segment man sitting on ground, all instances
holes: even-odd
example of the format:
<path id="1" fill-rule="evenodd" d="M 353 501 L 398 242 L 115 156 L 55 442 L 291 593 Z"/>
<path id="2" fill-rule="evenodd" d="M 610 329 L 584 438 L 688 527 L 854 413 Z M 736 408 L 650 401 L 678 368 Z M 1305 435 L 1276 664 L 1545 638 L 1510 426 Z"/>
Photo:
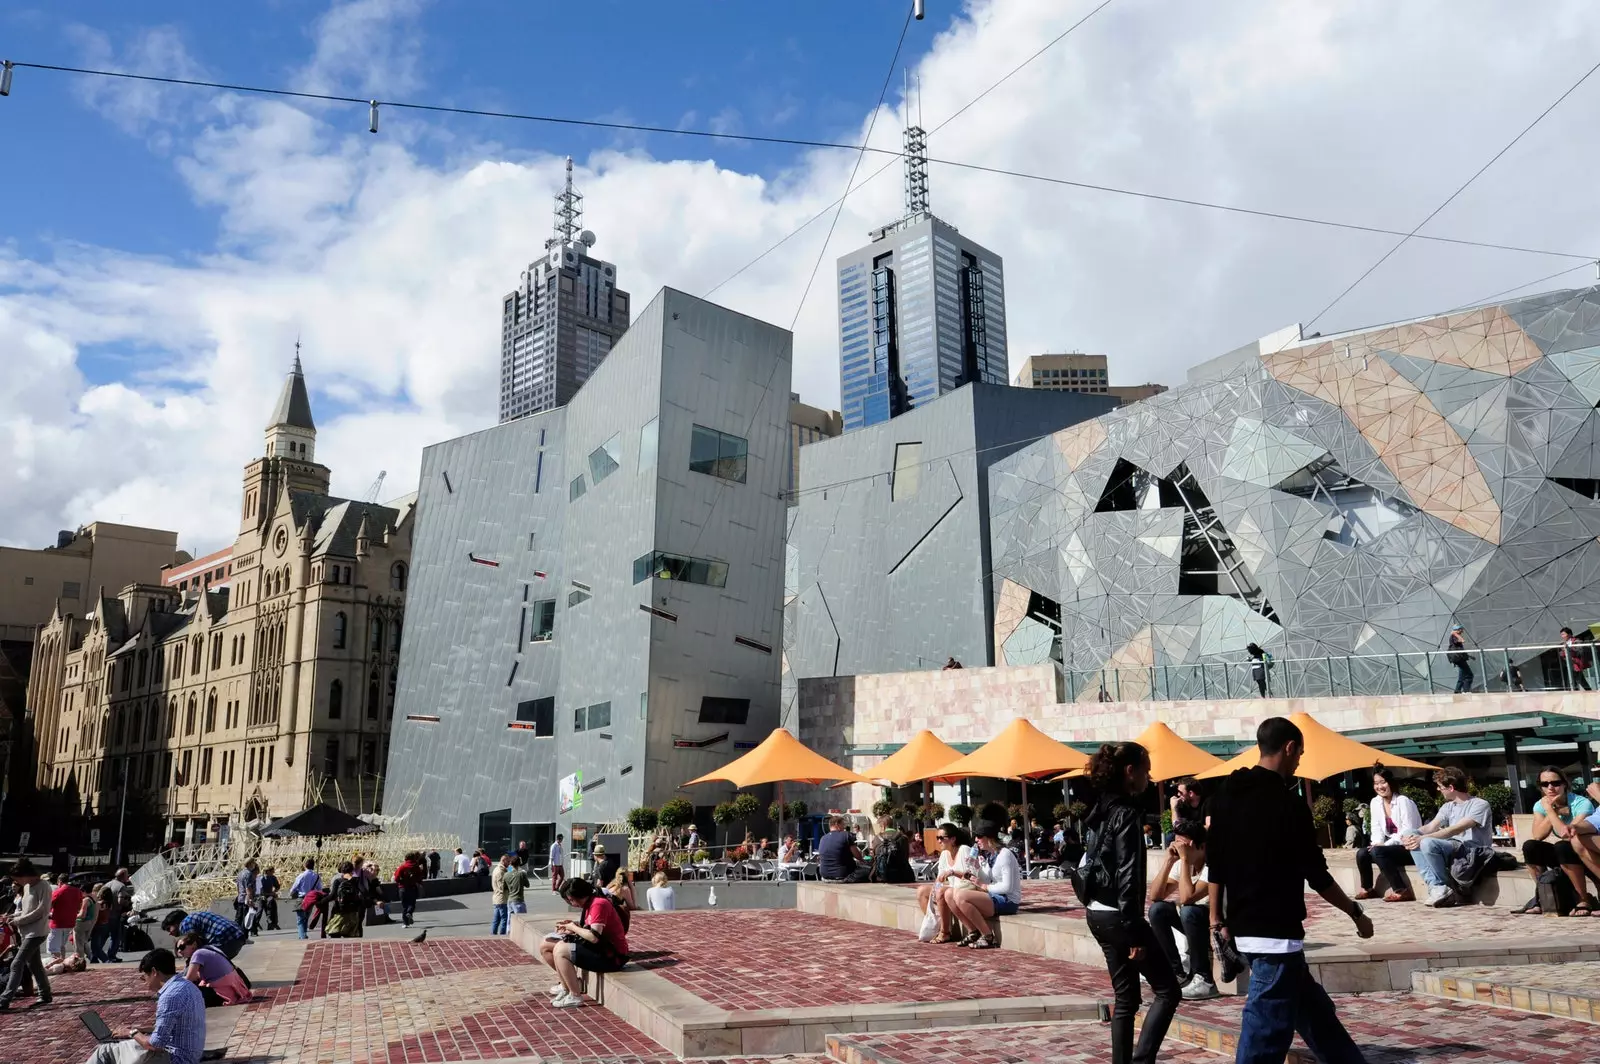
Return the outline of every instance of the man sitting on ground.
<path id="1" fill-rule="evenodd" d="M 190 913 L 178 909 L 168 913 L 161 923 L 162 930 L 175 937 L 181 934 L 194 932 L 202 935 L 208 945 L 223 953 L 229 960 L 233 959 L 248 940 L 248 933 L 237 924 L 213 913 L 205 911 Z"/>
<path id="2" fill-rule="evenodd" d="M 1421 827 L 1420 834 L 1406 834 L 1402 844 L 1412 852 L 1413 859 L 1429 889 L 1425 904 L 1437 907 L 1454 904 L 1455 895 L 1448 873 L 1449 864 L 1466 844 L 1488 848 L 1492 845 L 1492 811 L 1486 800 L 1468 794 L 1466 774 L 1459 768 L 1448 767 L 1434 772 L 1434 780 L 1445 800 L 1434 819 Z"/>
<path id="3" fill-rule="evenodd" d="M 131 1029 L 126 1040 L 101 1044 L 88 1059 L 88 1064 L 198 1064 L 205 1049 L 205 1000 L 200 988 L 177 973 L 174 955 L 166 949 L 153 949 L 139 962 L 138 971 L 145 988 L 157 995 L 155 1023 L 148 1033 Z"/>
<path id="4" fill-rule="evenodd" d="M 1151 882 L 1149 896 L 1148 920 L 1182 987 L 1183 998 L 1190 1000 L 1203 1000 L 1219 996 L 1211 977 L 1212 968 L 1209 935 L 1208 884 L 1205 851 L 1205 827 L 1197 820 L 1180 820 L 1174 826 L 1174 840 Z M 1187 944 L 1188 958 L 1187 972 L 1177 946 L 1176 934 L 1182 934 Z"/>
<path id="5" fill-rule="evenodd" d="M 1588 851 L 1580 835 L 1594 836 L 1595 826 L 1590 822 L 1596 807 L 1585 795 L 1571 793 L 1565 776 L 1557 767 L 1547 766 L 1540 771 L 1539 785 L 1542 796 L 1533 807 L 1534 820 L 1530 838 L 1521 847 L 1529 872 L 1536 882 L 1546 869 L 1558 866 L 1572 885 L 1577 902 L 1570 915 L 1590 916 L 1594 908 L 1589 899 L 1584 858 Z M 1540 903 L 1536 895 L 1515 914 L 1541 912 Z"/>
<path id="6" fill-rule="evenodd" d="M 864 859 L 847 828 L 847 820 L 842 816 L 835 816 L 830 821 L 830 830 L 823 838 L 818 847 L 819 872 L 823 880 L 847 883 L 865 882 L 869 878 L 871 869 Z"/>

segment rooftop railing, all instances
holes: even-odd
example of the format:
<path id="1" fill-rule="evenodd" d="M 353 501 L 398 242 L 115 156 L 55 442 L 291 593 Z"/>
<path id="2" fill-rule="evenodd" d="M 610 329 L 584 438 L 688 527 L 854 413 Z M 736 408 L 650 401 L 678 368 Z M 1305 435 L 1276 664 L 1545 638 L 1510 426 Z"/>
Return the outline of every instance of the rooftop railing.
<path id="1" fill-rule="evenodd" d="M 1560 644 L 1437 650 L 1257 660 L 1246 657 L 1236 661 L 1110 667 L 1090 670 L 1062 669 L 1064 696 L 1069 701 L 1217 700 L 1266 697 L 1283 698 L 1423 694 L 1461 692 L 1484 693 L 1550 690 L 1590 690 L 1598 686 L 1593 664 L 1597 644 L 1575 642 L 1574 647 L 1587 668 L 1576 669 Z"/>

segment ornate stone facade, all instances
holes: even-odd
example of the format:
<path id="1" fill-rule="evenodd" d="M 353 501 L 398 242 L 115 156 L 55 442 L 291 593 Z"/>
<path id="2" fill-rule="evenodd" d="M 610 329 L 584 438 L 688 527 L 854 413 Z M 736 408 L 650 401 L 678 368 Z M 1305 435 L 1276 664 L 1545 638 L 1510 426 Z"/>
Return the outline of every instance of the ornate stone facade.
<path id="1" fill-rule="evenodd" d="M 125 772 L 130 801 L 151 802 L 167 823 L 168 837 L 192 839 L 225 823 L 278 817 L 323 800 L 360 813 L 379 809 L 396 685 L 411 541 L 413 500 L 391 507 L 329 496 L 329 469 L 315 461 L 315 431 L 298 357 L 267 429 L 265 453 L 245 467 L 240 524 L 228 586 L 189 590 L 141 584 L 98 591 L 81 617 L 60 604 L 37 638 L 28 701 L 38 743 L 37 784 L 76 795 L 88 815 L 118 810 Z"/>

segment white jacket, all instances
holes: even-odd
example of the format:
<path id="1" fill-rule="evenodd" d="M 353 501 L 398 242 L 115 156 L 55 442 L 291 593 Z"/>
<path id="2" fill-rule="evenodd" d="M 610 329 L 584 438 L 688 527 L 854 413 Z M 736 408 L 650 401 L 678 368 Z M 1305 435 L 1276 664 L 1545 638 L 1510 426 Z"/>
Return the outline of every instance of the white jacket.
<path id="1" fill-rule="evenodd" d="M 1370 838 L 1372 846 L 1387 845 L 1399 845 L 1403 836 L 1407 834 L 1420 834 L 1421 824 L 1419 811 L 1412 799 L 1402 794 L 1396 793 L 1391 797 L 1390 814 L 1397 830 L 1391 835 L 1386 832 L 1383 799 L 1375 795 L 1370 804 Z"/>

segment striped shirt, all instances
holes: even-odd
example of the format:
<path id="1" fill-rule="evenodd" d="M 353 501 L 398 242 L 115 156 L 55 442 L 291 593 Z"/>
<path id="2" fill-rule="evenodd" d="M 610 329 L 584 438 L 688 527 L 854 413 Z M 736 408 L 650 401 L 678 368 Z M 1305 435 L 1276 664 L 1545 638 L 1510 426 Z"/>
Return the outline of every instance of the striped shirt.
<path id="1" fill-rule="evenodd" d="M 167 1052 L 171 1064 L 198 1064 L 205 1049 L 205 999 L 199 988 L 180 974 L 166 980 L 158 994 L 155 1024 L 148 1037 L 152 1047 Z"/>

